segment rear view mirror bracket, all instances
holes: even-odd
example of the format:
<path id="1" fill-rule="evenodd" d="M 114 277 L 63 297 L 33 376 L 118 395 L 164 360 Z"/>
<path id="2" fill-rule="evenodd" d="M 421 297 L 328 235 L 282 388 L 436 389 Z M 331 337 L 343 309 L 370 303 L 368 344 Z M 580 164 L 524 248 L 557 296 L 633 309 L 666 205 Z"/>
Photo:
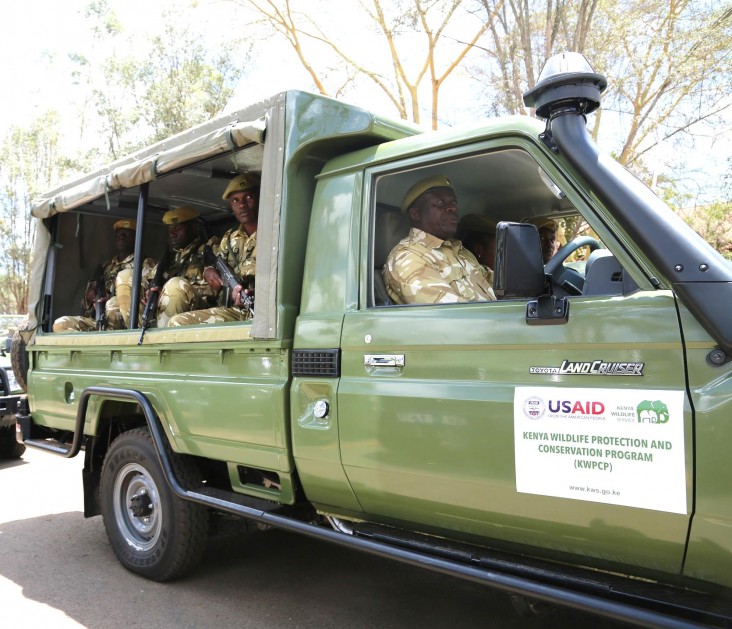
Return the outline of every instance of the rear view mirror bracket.
<path id="1" fill-rule="evenodd" d="M 528 302 L 526 312 L 526 323 L 529 325 L 561 325 L 568 323 L 569 307 L 569 300 L 565 297 L 558 297 L 552 294 L 546 294 Z"/>

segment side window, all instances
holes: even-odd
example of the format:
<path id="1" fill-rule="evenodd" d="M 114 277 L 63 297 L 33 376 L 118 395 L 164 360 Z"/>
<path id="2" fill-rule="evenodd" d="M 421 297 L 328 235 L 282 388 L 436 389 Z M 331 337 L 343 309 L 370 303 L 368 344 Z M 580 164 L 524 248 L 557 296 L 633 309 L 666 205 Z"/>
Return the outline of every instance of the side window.
<path id="1" fill-rule="evenodd" d="M 495 229 L 500 221 L 533 223 L 539 230 L 542 256 L 546 272 L 552 275 L 554 293 L 564 296 L 617 295 L 632 292 L 637 287 L 577 209 L 528 152 L 512 148 L 443 161 L 418 168 L 384 174 L 376 179 L 372 222 L 372 292 L 370 304 L 375 307 L 419 303 L 454 303 L 490 300 L 482 283 L 483 277 L 492 291 L 495 263 Z"/>
<path id="2" fill-rule="evenodd" d="M 189 315 L 216 308 L 216 319 L 208 313 L 182 321 L 181 326 L 217 321 L 252 321 L 253 307 L 259 186 L 261 174 L 261 145 L 255 145 L 160 177 L 147 184 L 115 191 L 53 218 L 55 258 L 47 273 L 43 320 L 44 330 L 56 332 L 90 332 L 140 328 L 143 319 L 153 327 L 166 327 L 176 315 Z M 145 310 L 145 298 L 156 277 L 159 282 L 156 305 Z M 221 289 L 207 279 L 206 269 L 215 268 L 224 285 Z M 232 285 L 246 287 L 247 296 L 236 301 Z M 144 198 L 144 222 L 138 226 L 138 206 Z M 133 288 L 135 268 L 140 272 L 140 284 Z M 224 268 L 217 265 L 216 255 L 232 275 L 227 277 Z"/>

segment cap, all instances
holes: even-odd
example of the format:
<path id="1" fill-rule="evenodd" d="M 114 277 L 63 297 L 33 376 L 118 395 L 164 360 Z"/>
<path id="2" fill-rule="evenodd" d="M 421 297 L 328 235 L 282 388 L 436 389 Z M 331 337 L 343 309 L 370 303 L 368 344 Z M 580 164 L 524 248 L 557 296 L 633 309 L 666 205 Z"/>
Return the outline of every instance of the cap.
<path id="1" fill-rule="evenodd" d="M 222 197 L 224 200 L 228 200 L 231 195 L 237 192 L 253 188 L 259 187 L 260 183 L 260 177 L 254 173 L 244 173 L 246 174 L 239 175 L 233 178 L 228 185 Z"/>
<path id="2" fill-rule="evenodd" d="M 113 228 L 114 230 L 121 229 L 127 229 L 136 230 L 136 221 L 129 219 L 121 219 L 114 223 Z"/>
<path id="3" fill-rule="evenodd" d="M 416 199 L 424 193 L 432 189 L 439 188 L 452 188 L 452 184 L 448 178 L 442 175 L 435 175 L 422 180 L 413 185 L 407 192 L 403 200 L 401 207 L 401 212 L 406 213 Z"/>
<path id="4" fill-rule="evenodd" d="M 165 225 L 173 225 L 190 221 L 200 216 L 200 213 L 192 207 L 188 205 L 183 205 L 168 211 L 163 215 L 162 220 Z"/>
<path id="5" fill-rule="evenodd" d="M 495 222 L 479 214 L 472 213 L 466 215 L 461 218 L 458 226 L 457 239 L 464 240 L 466 235 L 495 235 L 497 226 Z"/>
<path id="6" fill-rule="evenodd" d="M 547 228 L 557 231 L 559 227 L 558 223 L 555 219 L 545 218 L 540 218 L 532 221 L 538 229 Z"/>

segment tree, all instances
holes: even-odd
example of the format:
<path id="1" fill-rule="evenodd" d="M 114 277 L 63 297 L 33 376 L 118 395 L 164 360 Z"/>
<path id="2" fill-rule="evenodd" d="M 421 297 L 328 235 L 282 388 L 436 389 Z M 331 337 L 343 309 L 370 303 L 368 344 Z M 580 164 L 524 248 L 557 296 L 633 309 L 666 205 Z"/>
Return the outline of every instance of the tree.
<path id="1" fill-rule="evenodd" d="M 682 218 L 727 259 L 732 261 L 732 202 L 717 202 L 701 207 L 696 207 L 680 212 Z"/>
<path id="2" fill-rule="evenodd" d="M 128 36 L 107 0 L 95 0 L 88 5 L 86 13 L 92 32 L 91 48 L 71 55 L 73 70 L 71 79 L 81 97 L 78 103 L 78 136 L 69 135 L 69 122 L 53 111 L 45 114 L 27 127 L 12 127 L 0 145 L 0 308 L 4 312 L 25 312 L 27 308 L 27 288 L 30 260 L 35 234 L 35 222 L 30 216 L 31 200 L 60 182 L 62 178 L 75 172 L 87 171 L 142 146 L 210 119 L 223 111 L 247 63 L 248 47 L 227 32 L 219 32 L 217 41 L 209 41 L 196 27 L 196 11 L 185 13 L 188 22 L 179 15 L 182 2 L 174 3 L 164 15 L 162 30 L 150 37 Z M 196 9 L 196 3 L 188 1 L 187 6 Z"/>
<path id="3" fill-rule="evenodd" d="M 564 50 L 582 52 L 609 80 L 609 87 L 603 98 L 603 107 L 595 117 L 593 134 L 599 133 L 601 119 L 611 113 L 612 132 L 604 134 L 619 148 L 614 153 L 620 163 L 643 172 L 642 158 L 661 144 L 668 145 L 672 138 L 683 136 L 689 141 L 702 122 L 720 123 L 720 116 L 732 107 L 728 89 L 732 78 L 732 7 L 717 8 L 707 0 L 620 0 L 616 2 L 547 0 L 478 0 L 486 12 L 496 16 L 490 27 L 491 45 L 486 48 L 487 67 L 474 73 L 486 86 L 491 114 L 524 113 L 521 95 L 538 79 L 538 71 L 549 56 Z"/>
<path id="4" fill-rule="evenodd" d="M 357 43 L 336 28 L 345 19 L 330 2 L 327 7 L 316 0 L 307 3 L 308 14 L 295 11 L 292 0 L 237 0 L 287 43 L 319 92 L 336 96 L 369 82 L 385 95 L 400 117 L 420 122 L 425 96 L 429 102 L 430 122 L 435 129 L 440 121 L 440 97 L 449 78 L 465 94 L 464 101 L 470 102 L 471 89 L 457 70 L 469 70 L 483 92 L 484 111 L 490 115 L 528 114 L 521 95 L 535 83 L 546 60 L 555 53 L 568 50 L 584 53 L 610 81 L 602 109 L 592 119 L 591 133 L 597 138 L 600 131 L 620 163 L 653 177 L 653 169 L 643 163 L 659 145 L 689 146 L 705 121 L 719 127 L 732 106 L 728 88 L 732 78 L 732 9 L 712 0 L 435 0 L 402 0 L 386 3 L 381 0 L 361 0 L 356 4 L 339 2 L 342 11 L 349 10 L 348 23 L 358 23 L 359 35 Z"/>
<path id="5" fill-rule="evenodd" d="M 348 10 L 351 14 L 334 20 L 335 3 L 310 2 L 309 13 L 295 12 L 290 0 L 238 0 L 239 4 L 252 10 L 276 33 L 285 39 L 321 95 L 339 96 L 361 79 L 373 84 L 395 108 L 401 118 L 420 123 L 423 107 L 423 98 L 429 102 L 428 109 L 431 127 L 436 130 L 439 122 L 440 95 L 444 86 L 469 55 L 475 54 L 474 46 L 488 29 L 488 21 L 465 9 L 465 0 L 399 0 L 386 2 L 382 0 L 360 0 L 357 10 L 351 5 L 339 4 L 341 10 Z M 358 24 L 360 36 L 354 40 L 351 29 L 343 30 L 342 23 Z M 368 43 L 363 41 L 367 32 L 370 36 Z M 319 15 L 318 23 L 313 19 L 312 15 Z M 338 63 L 331 66 L 333 58 Z"/>
<path id="6" fill-rule="evenodd" d="M 92 96 L 84 102 L 86 114 L 83 118 L 87 134 L 90 128 L 95 137 L 103 137 L 106 147 L 96 147 L 104 155 L 115 159 L 138 148 L 187 129 L 221 114 L 245 70 L 251 45 L 245 44 L 239 35 L 231 37 L 229 32 L 221 33 L 215 41 L 207 40 L 196 27 L 196 3 L 189 3 L 188 21 L 181 17 L 180 2 L 162 13 L 162 31 L 147 38 L 125 33 L 119 21 L 105 0 L 90 3 L 87 13 L 95 38 L 92 56 L 79 53 L 74 56 L 77 80 L 86 84 L 86 92 Z"/>
<path id="7" fill-rule="evenodd" d="M 35 220 L 30 217 L 31 200 L 45 190 L 51 181 L 57 181 L 63 174 L 65 162 L 59 155 L 59 115 L 55 112 L 47 112 L 27 128 L 14 127 L 10 129 L 0 147 L 0 310 L 4 313 L 23 313 L 27 312 L 28 284 L 32 251 L 35 234 Z"/>
<path id="8" fill-rule="evenodd" d="M 543 65 L 555 52 L 566 50 L 584 53 L 597 8 L 598 0 L 582 0 L 576 3 L 565 0 L 477 0 L 477 4 L 482 10 L 484 18 L 489 25 L 489 33 L 483 49 L 490 62 L 473 68 L 474 74 L 479 81 L 488 87 L 489 101 L 489 112 L 493 115 L 524 115 L 528 113 L 523 103 L 522 94 L 536 83 Z"/>
<path id="9" fill-rule="evenodd" d="M 628 10 L 613 21 L 613 31 L 607 37 L 615 44 L 606 55 L 612 72 L 613 84 L 607 109 L 615 108 L 624 118 L 624 140 L 617 157 L 621 164 L 632 165 L 657 146 L 681 134 L 692 134 L 696 125 L 704 121 L 713 120 L 732 106 L 729 96 L 729 86 L 732 79 L 732 7 L 711 10 L 708 3 L 698 0 L 644 0 L 640 2 L 626 2 Z"/>

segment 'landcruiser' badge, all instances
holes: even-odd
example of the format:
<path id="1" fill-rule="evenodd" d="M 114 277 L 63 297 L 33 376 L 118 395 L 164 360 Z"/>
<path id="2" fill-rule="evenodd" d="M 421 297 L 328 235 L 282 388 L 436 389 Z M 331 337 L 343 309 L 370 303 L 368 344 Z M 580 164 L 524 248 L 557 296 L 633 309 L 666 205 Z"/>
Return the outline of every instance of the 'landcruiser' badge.
<path id="1" fill-rule="evenodd" d="M 586 361 L 574 361 L 564 360 L 560 367 L 556 367 L 534 366 L 529 368 L 529 373 L 536 375 L 581 375 L 604 376 L 643 376 L 644 363 L 634 362 L 606 362 L 602 360 Z"/>

